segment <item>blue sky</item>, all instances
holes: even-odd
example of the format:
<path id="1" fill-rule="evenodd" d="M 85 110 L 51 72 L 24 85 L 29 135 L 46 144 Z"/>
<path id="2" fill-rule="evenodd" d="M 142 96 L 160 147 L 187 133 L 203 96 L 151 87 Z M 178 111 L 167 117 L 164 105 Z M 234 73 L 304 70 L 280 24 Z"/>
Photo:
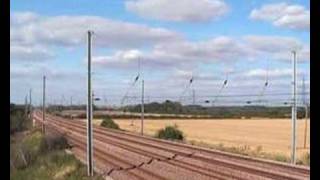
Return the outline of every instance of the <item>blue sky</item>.
<path id="1" fill-rule="evenodd" d="M 40 103 L 41 97 L 41 80 L 43 73 L 48 75 L 48 84 L 49 104 L 73 97 L 74 102 L 85 103 L 86 75 L 86 53 L 85 30 L 87 25 L 92 27 L 96 34 L 93 41 L 94 89 L 98 96 L 106 97 L 104 102 L 110 105 L 117 105 L 128 87 L 138 72 L 138 58 L 142 59 L 142 70 L 146 84 L 146 94 L 153 100 L 157 100 L 157 96 L 166 97 L 176 97 L 180 96 L 190 77 L 194 76 L 195 80 L 193 86 L 196 89 L 200 105 L 203 100 L 200 96 L 213 96 L 217 94 L 223 80 L 228 75 L 230 84 L 223 93 L 229 94 L 246 93 L 254 87 L 256 94 L 260 93 L 268 72 L 271 83 L 268 92 L 291 92 L 290 85 L 291 76 L 289 70 L 291 66 L 290 61 L 291 57 L 290 50 L 294 44 L 298 44 L 299 74 L 298 80 L 301 80 L 301 74 L 305 74 L 308 88 L 309 84 L 310 48 L 309 13 L 310 5 L 309 1 L 276 1 L 272 0 L 258 1 L 250 0 L 242 1 L 222 0 L 200 1 L 184 0 L 178 3 L 157 3 L 159 0 L 129 0 L 125 1 L 77 0 L 64 1 L 60 0 L 44 1 L 37 0 L 23 1 L 11 0 L 10 14 L 11 20 L 11 66 L 10 99 L 14 102 L 24 102 L 24 98 L 29 89 L 33 91 L 35 103 Z M 139 83 L 129 91 L 131 96 L 139 96 Z M 282 10 L 276 13 L 277 8 Z M 253 15 L 254 10 L 258 11 Z"/>

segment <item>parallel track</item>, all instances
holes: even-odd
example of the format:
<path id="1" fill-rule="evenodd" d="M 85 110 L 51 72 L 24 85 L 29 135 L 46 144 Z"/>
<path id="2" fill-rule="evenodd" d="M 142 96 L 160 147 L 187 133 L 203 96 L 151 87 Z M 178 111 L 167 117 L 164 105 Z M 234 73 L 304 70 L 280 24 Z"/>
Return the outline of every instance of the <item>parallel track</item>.
<path id="1" fill-rule="evenodd" d="M 310 179 L 310 169 L 302 166 L 295 166 L 282 163 L 226 153 L 198 147 L 141 136 L 131 133 L 109 129 L 97 126 L 94 126 L 93 132 L 94 142 L 94 158 L 97 168 L 103 170 L 105 174 L 115 179 L 157 179 L 161 180 L 168 179 L 217 179 L 221 180 L 228 179 L 238 179 L 242 180 L 249 179 L 285 179 L 289 180 L 306 179 Z M 86 147 L 86 123 L 81 121 L 66 119 L 50 115 L 47 115 L 45 125 L 49 128 L 63 134 L 74 147 L 75 154 L 80 158 L 85 157 Z M 42 116 L 40 111 L 35 111 L 34 116 L 37 123 L 42 123 Z"/>

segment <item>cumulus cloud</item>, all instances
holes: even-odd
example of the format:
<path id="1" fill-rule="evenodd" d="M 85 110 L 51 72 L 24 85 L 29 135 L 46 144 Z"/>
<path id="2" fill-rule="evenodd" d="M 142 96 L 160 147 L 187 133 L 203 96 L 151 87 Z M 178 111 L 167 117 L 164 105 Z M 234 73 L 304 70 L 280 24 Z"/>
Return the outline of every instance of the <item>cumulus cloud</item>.
<path id="1" fill-rule="evenodd" d="M 49 49 L 54 46 L 62 46 L 71 47 L 78 46 L 85 43 L 86 39 L 86 30 L 91 29 L 95 30 L 94 43 L 95 46 L 117 48 L 113 55 L 95 57 L 94 62 L 102 65 L 106 62 L 115 66 L 122 64 L 120 67 L 125 66 L 135 61 L 136 57 L 131 57 L 133 53 L 140 52 L 139 57 L 143 59 L 148 65 L 163 67 L 172 65 L 183 66 L 194 66 L 194 64 L 212 62 L 221 62 L 225 63 L 234 62 L 238 59 L 254 59 L 260 54 L 267 53 L 274 58 L 285 59 L 290 59 L 285 57 L 291 49 L 302 49 L 302 60 L 306 60 L 309 56 L 309 51 L 304 44 L 295 38 L 276 36 L 246 36 L 241 39 L 237 39 L 225 36 L 220 36 L 206 40 L 198 41 L 187 41 L 179 33 L 160 28 L 152 28 L 147 26 L 112 20 L 96 16 L 62 16 L 44 17 L 30 12 L 20 13 L 12 13 L 11 20 L 11 31 L 10 35 L 11 47 L 11 55 L 13 59 L 48 59 L 53 57 L 53 53 Z M 150 47 L 151 44 L 151 51 L 146 52 L 138 48 Z"/>
<path id="2" fill-rule="evenodd" d="M 133 49 L 128 50 L 120 50 L 115 52 L 111 55 L 94 56 L 92 59 L 92 63 L 98 67 L 113 68 L 119 68 L 123 69 L 134 68 L 134 69 L 138 68 L 139 59 L 140 59 L 142 68 L 160 68 L 165 69 L 163 68 L 169 69 L 180 66 L 190 67 L 190 62 L 186 62 L 187 59 L 185 59 L 180 55 L 170 54 L 153 50 L 149 52 L 143 52 L 139 50 Z"/>
<path id="3" fill-rule="evenodd" d="M 271 36 L 251 35 L 247 35 L 249 36 L 244 36 L 244 39 L 250 47 L 260 51 L 268 52 L 272 53 L 280 51 L 287 51 L 298 50 L 302 48 L 302 43 L 298 40 L 296 38 L 279 36 Z"/>
<path id="4" fill-rule="evenodd" d="M 53 52 L 42 46 L 28 46 L 16 45 L 12 45 L 10 48 L 10 58 L 14 59 L 32 61 L 41 61 L 50 59 L 54 57 L 54 56 Z"/>
<path id="5" fill-rule="evenodd" d="M 25 24 L 25 23 L 37 21 L 39 18 L 40 17 L 36 14 L 32 12 L 15 12 L 11 15 L 10 16 L 10 21 L 11 25 L 18 25 Z"/>
<path id="6" fill-rule="evenodd" d="M 95 46 L 101 47 L 120 48 L 145 47 L 157 43 L 175 41 L 182 39 L 181 35 L 175 32 L 162 28 L 154 28 L 144 25 L 137 24 L 113 20 L 96 16 L 43 16 L 30 12 L 15 12 L 11 14 L 10 21 L 10 40 L 12 49 L 11 56 L 26 59 L 28 58 L 35 59 L 50 57 L 48 49 L 49 47 L 58 46 L 73 47 L 85 44 L 86 42 L 86 33 L 89 29 L 94 31 L 93 42 Z"/>
<path id="7" fill-rule="evenodd" d="M 138 67 L 138 61 L 140 57 L 143 67 L 161 74 L 161 76 L 146 78 L 147 90 L 155 90 L 149 94 L 158 93 L 176 94 L 182 91 L 191 75 L 194 75 L 198 90 L 202 89 L 204 93 L 215 92 L 219 88 L 225 77 L 225 73 L 214 74 L 199 68 L 198 73 L 193 71 L 202 65 L 227 63 L 234 64 L 238 62 L 245 63 L 247 59 L 259 60 L 266 57 L 273 61 L 280 60 L 291 60 L 292 56 L 291 51 L 293 47 L 298 49 L 298 60 L 305 61 L 310 60 L 310 46 L 293 37 L 255 35 L 238 37 L 219 36 L 205 40 L 189 41 L 185 39 L 178 33 L 167 29 L 150 27 L 143 25 L 112 20 L 96 16 L 51 16 L 47 17 L 29 12 L 24 13 L 13 13 L 10 19 L 11 32 L 10 37 L 11 44 L 10 49 L 11 59 L 20 59 L 25 61 L 12 63 L 9 74 L 19 89 L 21 83 L 33 83 L 35 78 L 40 85 L 32 87 L 41 87 L 41 77 L 45 73 L 55 85 L 51 85 L 60 93 L 60 88 L 64 88 L 69 91 L 71 80 L 74 86 L 70 87 L 82 91 L 85 79 L 86 73 L 61 67 L 37 66 L 29 67 L 18 63 L 25 63 L 30 60 L 42 60 L 54 58 L 53 47 L 77 47 L 86 43 L 86 32 L 89 28 L 95 30 L 94 46 L 111 48 L 111 53 L 105 54 L 101 51 L 94 52 L 93 63 L 96 67 L 111 68 L 117 70 L 124 70 L 130 73 L 130 67 L 135 73 Z M 260 83 L 266 72 L 262 69 L 254 69 L 238 76 L 243 78 L 238 78 L 236 73 L 230 77 L 231 85 L 227 87 L 237 89 L 241 87 L 248 86 L 244 91 L 249 91 L 258 85 L 254 83 Z M 270 70 L 270 78 L 287 77 L 291 72 L 281 69 Z M 119 95 L 124 86 L 119 79 L 109 78 L 114 83 L 111 89 Z M 100 79 L 95 82 L 103 87 L 103 83 L 98 83 Z M 157 80 L 163 76 L 166 76 L 161 81 Z M 163 69 L 171 71 L 163 73 Z M 31 85 L 25 85 L 27 90 Z M 108 75 L 102 78 L 108 79 Z M 163 85 L 159 83 L 163 80 Z"/>
<path id="8" fill-rule="evenodd" d="M 292 58 L 291 52 L 294 50 L 297 51 L 298 57 L 298 61 L 301 62 L 305 62 L 310 60 L 310 47 L 306 44 L 293 37 L 273 36 L 264 36 L 251 35 L 247 36 L 244 36 L 243 39 L 246 43 L 248 48 L 256 51 L 257 58 L 258 57 L 264 56 L 264 59 L 272 59 L 284 61 L 290 61 Z"/>
<path id="9" fill-rule="evenodd" d="M 176 69 L 171 76 L 172 77 L 176 80 L 178 80 L 176 79 L 182 80 L 185 82 L 189 82 L 190 78 L 192 77 L 194 81 L 194 83 L 198 84 L 198 82 L 219 82 L 224 78 L 225 78 L 223 73 L 222 77 L 219 73 L 219 75 L 211 73 L 205 72 L 200 72 L 197 70 L 192 70 L 194 71 L 188 70 Z"/>
<path id="10" fill-rule="evenodd" d="M 274 26 L 281 27 L 298 30 L 309 30 L 310 26 L 310 11 L 306 9 L 303 6 L 299 5 L 290 5 L 286 3 L 277 3 L 273 4 L 267 4 L 262 6 L 261 8 L 252 10 L 250 14 L 250 18 L 254 20 L 258 20 L 262 21 L 271 22 Z"/>
<path id="11" fill-rule="evenodd" d="M 220 37 L 213 38 L 208 40 L 195 42 L 189 42 L 187 41 L 183 42 L 179 42 L 168 44 L 159 44 L 155 47 L 156 51 L 165 52 L 169 54 L 177 54 L 181 55 L 187 59 L 191 59 L 196 60 L 200 62 L 212 61 L 219 62 L 228 61 L 232 61 L 236 59 L 241 56 L 242 57 L 246 56 L 251 53 L 246 49 L 242 43 L 232 38 L 224 36 L 218 36 Z"/>
<path id="12" fill-rule="evenodd" d="M 266 78 L 267 74 L 270 78 L 277 78 L 290 77 L 292 74 L 292 69 L 288 68 L 280 69 L 273 69 L 269 70 L 263 69 L 257 68 L 259 69 L 252 69 L 244 73 L 243 72 L 243 76 L 248 77 L 255 78 Z M 299 75 L 303 73 L 300 70 L 298 73 Z"/>
<path id="13" fill-rule="evenodd" d="M 51 66 L 47 65 L 27 64 L 29 65 L 23 64 L 12 64 L 10 67 L 10 79 L 16 79 L 23 80 L 27 79 L 31 81 L 38 78 L 39 80 L 45 74 L 48 79 L 53 80 L 66 80 L 70 79 L 75 80 L 73 79 L 78 79 L 84 80 L 86 74 L 81 72 L 77 70 L 72 70 L 64 68 L 54 68 Z"/>
<path id="14" fill-rule="evenodd" d="M 214 20 L 226 14 L 229 10 L 228 5 L 222 0 L 181 0 L 177 1 L 163 0 L 130 0 L 125 3 L 127 10 L 136 14 L 142 17 L 163 20 L 167 21 L 186 22 L 202 22 L 207 21 Z"/>
<path id="15" fill-rule="evenodd" d="M 121 47 L 144 46 L 159 42 L 173 41 L 181 38 L 179 34 L 176 33 L 163 28 L 152 28 L 145 25 L 140 25 L 132 23 L 117 21 L 97 16 L 56 16 L 48 17 L 40 16 L 36 21 L 29 20 L 25 20 L 24 16 L 18 15 L 13 15 L 11 28 L 13 32 L 10 37 L 11 41 L 18 41 L 22 43 L 32 42 L 43 43 L 54 45 L 61 45 L 70 46 L 82 44 L 86 42 L 86 32 L 92 29 L 95 33 L 94 41 L 95 45 L 107 47 Z"/>
<path id="16" fill-rule="evenodd" d="M 116 67 L 127 66 L 129 67 L 134 63 L 138 62 L 138 58 L 141 57 L 142 57 L 142 53 L 138 50 L 133 49 L 131 50 L 122 50 L 116 51 L 113 55 L 107 56 L 95 56 L 92 58 L 92 62 L 94 65 L 101 66 Z"/>
<path id="17" fill-rule="evenodd" d="M 98 66 L 112 68 L 121 68 L 125 69 L 138 67 L 138 59 L 140 59 L 144 67 L 149 68 L 161 68 L 172 69 L 176 68 L 191 69 L 196 69 L 200 64 L 217 63 L 226 65 L 233 64 L 239 61 L 252 60 L 267 59 L 270 61 L 280 61 L 289 62 L 292 58 L 291 50 L 297 50 L 298 58 L 298 62 L 307 62 L 310 58 L 310 51 L 308 46 L 297 39 L 291 37 L 273 36 L 266 36 L 250 35 L 237 39 L 224 36 L 220 36 L 207 40 L 194 42 L 186 41 L 182 41 L 167 43 L 166 44 L 162 43 L 157 44 L 150 50 L 140 50 L 136 49 L 124 50 L 119 50 L 110 55 L 93 56 L 93 63 Z"/>
<path id="18" fill-rule="evenodd" d="M 103 65 L 113 65 L 118 64 L 124 66 L 128 66 L 132 63 L 136 63 L 138 58 L 142 60 L 144 65 L 156 67 L 164 66 L 171 67 L 178 67 L 182 66 L 187 67 L 194 67 L 202 63 L 214 62 L 223 63 L 227 63 L 234 62 L 240 58 L 246 57 L 250 55 L 251 51 L 246 48 L 244 44 L 233 39 L 229 37 L 221 36 L 205 41 L 192 42 L 188 41 L 180 41 L 168 43 L 160 43 L 155 45 L 151 51 L 143 52 L 138 50 L 116 51 L 113 55 L 109 56 L 98 56 L 93 58 L 93 62 Z"/>
<path id="19" fill-rule="evenodd" d="M 297 50 L 297 55 L 296 57 L 298 62 L 306 63 L 307 62 L 310 60 L 310 47 L 305 45 L 304 45 L 302 49 L 298 51 Z M 272 58 L 275 59 L 286 62 L 291 62 L 293 58 L 293 54 L 290 52 L 280 52 L 272 54 Z"/>
<path id="20" fill-rule="evenodd" d="M 82 100 L 78 98 L 83 98 L 85 101 L 85 95 L 86 83 L 82 83 L 86 81 L 86 73 L 82 72 L 77 69 L 73 69 L 63 68 L 58 66 L 45 64 L 29 63 L 12 63 L 10 66 L 10 93 L 10 97 L 12 101 L 24 103 L 25 93 L 29 91 L 30 87 L 32 89 L 33 103 L 38 105 L 38 102 L 41 102 L 42 92 L 42 79 L 43 75 L 46 75 L 47 81 L 47 99 L 49 104 L 53 102 L 52 100 L 60 99 L 61 95 L 64 94 L 69 100 L 69 97 L 73 96 L 74 102 Z M 72 84 L 72 86 L 69 85 Z"/>

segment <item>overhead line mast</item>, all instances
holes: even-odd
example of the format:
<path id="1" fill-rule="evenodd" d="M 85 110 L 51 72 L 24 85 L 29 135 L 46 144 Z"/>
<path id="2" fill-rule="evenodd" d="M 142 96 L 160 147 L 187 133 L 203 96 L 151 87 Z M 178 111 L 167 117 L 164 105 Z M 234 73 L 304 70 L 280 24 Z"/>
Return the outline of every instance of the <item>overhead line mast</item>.
<path id="1" fill-rule="evenodd" d="M 32 89 L 30 89 L 29 92 L 29 114 L 30 112 L 29 116 L 32 121 L 33 121 L 33 116 L 32 101 Z"/>
<path id="2" fill-rule="evenodd" d="M 91 80 L 91 40 L 93 33 L 94 32 L 89 30 L 87 33 L 88 33 L 88 80 L 87 84 L 88 82 L 87 107 L 87 150 L 87 170 L 88 176 L 93 176 L 93 154 L 92 135 L 92 120 L 93 116 L 92 111 L 92 99 Z"/>
<path id="3" fill-rule="evenodd" d="M 139 75 L 141 75 L 142 82 L 141 103 L 141 135 L 144 135 L 144 79 L 143 74 L 141 70 L 140 58 L 138 59 L 139 61 Z"/>
<path id="4" fill-rule="evenodd" d="M 45 96 L 46 82 L 46 76 L 43 76 L 43 95 L 42 110 L 43 117 L 42 130 L 43 134 L 45 134 Z"/>
<path id="5" fill-rule="evenodd" d="M 145 134 L 144 133 L 143 131 L 144 129 L 144 80 L 142 80 L 142 90 L 141 105 L 141 135 Z"/>
<path id="6" fill-rule="evenodd" d="M 181 102 L 184 95 L 189 89 L 193 82 L 194 78 L 194 76 L 192 75 L 190 80 L 189 81 L 188 85 L 187 85 L 181 94 L 179 98 L 180 103 Z"/>
<path id="7" fill-rule="evenodd" d="M 262 90 L 260 94 L 259 101 L 262 102 L 262 98 L 264 95 L 267 88 L 269 84 L 269 68 L 268 59 L 267 61 L 266 76 L 265 82 L 263 86 Z"/>
<path id="8" fill-rule="evenodd" d="M 228 82 L 228 71 L 226 74 L 226 78 L 223 83 L 223 84 L 219 90 L 217 95 L 216 95 L 214 100 L 212 101 L 212 105 L 213 107 L 215 102 L 216 102 L 222 91 L 226 86 Z"/>
<path id="9" fill-rule="evenodd" d="M 292 51 L 293 55 L 292 68 L 293 68 L 292 79 L 292 101 L 293 99 L 292 108 L 292 140 L 291 159 L 291 163 L 294 164 L 296 163 L 296 120 L 297 116 L 296 105 L 296 51 Z"/>
<path id="10" fill-rule="evenodd" d="M 304 126 L 305 124 L 304 131 L 304 148 L 307 148 L 307 140 L 308 124 L 308 104 L 306 100 L 306 95 L 305 91 L 306 93 L 305 87 L 306 89 L 305 84 L 305 76 L 303 76 L 302 88 L 303 100 L 302 98 L 303 102 L 302 102 L 305 108 L 305 122 Z"/>

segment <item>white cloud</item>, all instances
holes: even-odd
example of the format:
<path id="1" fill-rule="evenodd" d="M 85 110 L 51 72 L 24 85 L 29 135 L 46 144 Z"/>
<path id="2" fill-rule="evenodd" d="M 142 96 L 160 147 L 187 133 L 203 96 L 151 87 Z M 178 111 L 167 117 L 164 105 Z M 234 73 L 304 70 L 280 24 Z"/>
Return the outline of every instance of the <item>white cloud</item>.
<path id="1" fill-rule="evenodd" d="M 187 71 L 178 69 L 175 71 L 175 75 L 178 77 L 185 78 L 185 79 L 190 78 L 194 75 L 192 71 Z"/>
<path id="2" fill-rule="evenodd" d="M 193 83 L 198 84 L 198 82 L 202 82 L 203 83 L 212 81 L 214 82 L 218 82 L 218 83 L 222 80 L 220 79 L 225 77 L 216 74 L 205 72 L 200 71 L 200 72 L 197 70 L 188 70 L 176 69 L 171 77 L 172 76 L 175 80 L 179 79 L 184 81 L 182 82 L 189 82 L 190 78 L 193 77 Z"/>
<path id="3" fill-rule="evenodd" d="M 154 50 L 150 52 L 144 52 L 134 49 L 130 49 L 132 50 L 120 50 L 115 52 L 111 55 L 103 56 L 94 56 L 92 59 L 92 63 L 98 67 L 113 68 L 119 68 L 127 70 L 128 69 L 132 68 L 136 69 L 138 68 L 138 64 L 139 58 L 141 61 L 141 68 L 164 68 L 169 69 L 173 68 L 177 66 L 190 66 L 190 63 L 186 63 L 185 59 L 179 55 L 169 54 L 163 52 L 159 52 Z"/>
<path id="4" fill-rule="evenodd" d="M 279 36 L 271 36 L 251 35 L 247 35 L 249 36 L 244 36 L 244 39 L 250 47 L 260 51 L 268 52 L 272 53 L 282 51 L 287 51 L 298 50 L 302 48 L 302 43 L 298 40 L 296 38 Z"/>
<path id="5" fill-rule="evenodd" d="M 130 66 L 134 63 L 138 62 L 138 58 L 142 56 L 142 53 L 138 50 L 133 49 L 131 50 L 124 50 L 116 51 L 113 55 L 107 56 L 95 56 L 92 58 L 92 62 L 94 65 L 101 66 L 105 66 L 113 68 L 113 67 Z"/>
<path id="6" fill-rule="evenodd" d="M 49 59 L 53 57 L 52 53 L 49 49 L 54 46 L 60 46 L 72 47 L 82 45 L 84 45 L 86 41 L 86 33 L 88 29 L 94 30 L 95 34 L 93 40 L 94 46 L 103 47 L 119 48 L 138 47 L 144 47 L 156 43 L 172 41 L 176 41 L 182 38 L 178 33 L 161 28 L 153 28 L 143 25 L 112 20 L 96 16 L 58 16 L 48 17 L 40 16 L 34 13 L 28 12 L 19 12 L 11 14 L 10 31 L 11 29 L 10 37 L 11 47 L 10 54 L 12 59 L 33 60 Z"/>
<path id="7" fill-rule="evenodd" d="M 270 69 L 270 70 L 258 68 L 259 69 L 253 69 L 249 70 L 246 72 L 242 73 L 243 78 L 244 77 L 255 78 L 266 78 L 267 76 L 271 79 L 278 79 L 287 78 L 292 76 L 292 69 L 290 68 L 281 68 Z M 298 69 L 297 74 L 299 76 L 306 74 L 308 73 L 304 70 Z"/>
<path id="8" fill-rule="evenodd" d="M 93 45 L 99 47 L 121 48 L 144 47 L 157 43 L 174 41 L 178 41 L 183 38 L 180 34 L 163 28 L 154 28 L 143 25 L 113 20 L 96 16 L 43 16 L 30 12 L 13 12 L 10 17 L 10 54 L 12 60 L 40 60 L 38 61 L 49 59 L 54 57 L 53 53 L 51 50 L 52 47 L 59 47 L 63 46 L 67 48 L 85 45 L 86 41 L 86 33 L 89 29 L 93 30 L 95 34 L 93 38 Z"/>
<path id="9" fill-rule="evenodd" d="M 54 56 L 53 52 L 42 46 L 28 46 L 16 45 L 12 45 L 10 48 L 10 59 L 24 60 L 31 61 L 41 61 L 53 58 Z"/>
<path id="10" fill-rule="evenodd" d="M 14 79 L 23 80 L 27 79 L 31 81 L 38 78 L 39 80 L 44 74 L 52 83 L 52 80 L 60 80 L 56 82 L 61 82 L 61 80 L 65 80 L 72 79 L 72 80 L 76 79 L 81 80 L 79 79 L 84 80 L 86 74 L 81 72 L 77 70 L 68 69 L 64 68 L 60 68 L 52 66 L 45 64 L 40 65 L 38 64 L 12 64 L 10 67 L 10 78 Z"/>
<path id="11" fill-rule="evenodd" d="M 125 4 L 128 11 L 135 13 L 142 17 L 163 20 L 167 21 L 186 22 L 201 22 L 213 20 L 218 18 L 226 14 L 229 10 L 228 5 L 222 0 L 180 0 L 176 1 L 166 0 L 128 0 Z"/>
<path id="12" fill-rule="evenodd" d="M 300 62 L 304 63 L 309 61 L 310 59 L 310 47 L 309 47 L 305 45 L 301 50 L 297 51 L 297 61 Z M 280 52 L 272 54 L 272 58 L 275 59 L 288 62 L 291 62 L 293 58 L 293 54 L 290 52 Z"/>
<path id="13" fill-rule="evenodd" d="M 215 93 L 220 87 L 225 77 L 225 73 L 213 72 L 203 69 L 199 69 L 200 65 L 209 65 L 213 64 L 219 66 L 223 63 L 249 63 L 245 60 L 251 59 L 256 60 L 268 58 L 273 61 L 284 60 L 291 60 L 292 56 L 290 51 L 295 46 L 298 50 L 298 60 L 310 60 L 310 46 L 293 37 L 252 35 L 237 38 L 222 36 L 200 41 L 186 41 L 179 33 L 161 28 L 156 28 L 93 16 L 55 16 L 47 17 L 29 12 L 15 14 L 11 15 L 10 51 L 11 59 L 20 59 L 26 61 L 13 62 L 9 72 L 15 86 L 13 89 L 19 89 L 21 84 L 25 84 L 25 93 L 31 86 L 35 89 L 41 89 L 41 78 L 44 73 L 47 75 L 52 88 L 47 88 L 57 91 L 55 95 L 61 95 L 58 93 L 70 92 L 70 88 L 80 91 L 84 95 L 86 72 L 79 69 L 70 69 L 61 64 L 55 67 L 46 66 L 26 66 L 27 60 L 42 60 L 54 57 L 53 48 L 57 47 L 70 48 L 85 46 L 87 28 L 95 29 L 94 45 L 98 48 L 104 47 L 111 48 L 111 54 L 103 54 L 101 50 L 94 53 L 93 62 L 95 66 L 114 69 L 117 73 L 113 72 L 96 80 L 95 83 L 102 87 L 107 87 L 99 80 L 104 79 L 110 80 L 112 85 L 107 93 L 121 94 L 126 84 L 120 81 L 128 77 L 120 79 L 118 75 L 135 73 L 138 67 L 138 58 L 141 58 L 143 68 L 149 68 L 149 71 L 154 71 L 157 76 L 146 76 L 146 88 L 151 91 L 145 91 L 152 96 L 161 93 L 178 96 L 193 73 L 198 94 Z M 259 68 L 260 64 L 252 61 L 253 65 L 257 68 L 241 74 L 230 74 L 230 87 L 232 93 L 239 89 L 247 92 L 258 86 L 262 86 L 266 71 Z M 291 75 L 291 70 L 279 69 L 273 69 L 269 71 L 271 77 L 278 79 Z M 102 69 L 94 69 L 98 73 L 109 73 L 109 71 L 99 71 Z M 163 84 L 159 81 L 164 75 Z M 118 72 L 125 69 L 126 73 Z M 113 78 L 115 73 L 118 78 Z M 276 85 L 275 80 L 271 84 Z M 287 80 L 282 82 L 291 82 Z"/>
<path id="14" fill-rule="evenodd" d="M 129 47 L 144 46 L 160 42 L 174 41 L 180 39 L 180 35 L 176 33 L 163 28 L 152 28 L 145 25 L 140 25 L 132 23 L 117 21 L 97 16 L 56 16 L 48 17 L 40 16 L 36 21 L 28 20 L 26 21 L 24 16 L 17 15 L 13 14 L 11 26 L 12 33 L 10 35 L 11 41 L 21 43 L 19 44 L 40 43 L 51 45 L 71 46 L 84 44 L 86 41 L 86 31 L 91 30 L 95 31 L 94 42 L 95 45 L 106 47 Z"/>
<path id="15" fill-rule="evenodd" d="M 199 62 L 213 61 L 217 62 L 230 61 L 236 60 L 235 59 L 240 56 L 245 56 L 250 53 L 244 47 L 241 43 L 232 38 L 223 36 L 218 37 L 214 38 L 204 41 L 194 42 L 179 42 L 168 44 L 160 44 L 156 45 L 155 50 L 159 52 L 164 52 L 168 54 L 177 54 L 181 55 L 186 59 L 191 59 L 196 60 Z"/>
<path id="16" fill-rule="evenodd" d="M 229 63 L 239 59 L 255 59 L 260 55 L 264 55 L 268 54 L 272 59 L 291 59 L 285 58 L 292 49 L 301 49 L 301 60 L 308 60 L 310 52 L 306 46 L 298 40 L 290 37 L 272 36 L 246 36 L 241 39 L 237 39 L 224 36 L 220 36 L 206 40 L 193 42 L 184 40 L 179 33 L 160 28 L 153 28 L 143 25 L 116 21 L 96 16 L 63 16 L 43 17 L 33 13 L 28 12 L 26 13 L 12 13 L 11 22 L 12 20 L 10 37 L 11 43 L 11 55 L 13 59 L 18 58 L 26 60 L 52 58 L 53 54 L 49 49 L 54 46 L 61 46 L 72 47 L 86 44 L 86 29 L 94 29 L 96 34 L 93 41 L 95 46 L 117 48 L 114 55 L 96 57 L 96 64 L 105 64 L 104 61 L 111 63 L 115 66 L 122 67 L 134 62 L 134 58 L 130 58 L 133 48 L 151 47 L 151 51 L 147 52 L 135 48 L 135 52 L 139 51 L 141 57 L 147 65 L 161 67 L 171 66 L 173 65 L 190 67 L 200 63 L 217 62 Z M 119 63 L 123 65 L 118 66 Z"/>
<path id="17" fill-rule="evenodd" d="M 247 48 L 256 51 L 256 58 L 259 57 L 263 57 L 263 59 L 271 59 L 285 61 L 289 61 L 292 59 L 292 55 L 291 51 L 295 50 L 296 51 L 299 58 L 298 57 L 298 62 L 305 62 L 310 60 L 310 49 L 309 45 L 305 44 L 297 39 L 292 37 L 276 36 L 264 36 L 250 35 L 248 36 L 244 36 L 243 39 L 246 43 L 247 44 Z"/>
<path id="18" fill-rule="evenodd" d="M 272 61 L 285 61 L 289 62 L 292 58 L 291 50 L 296 49 L 298 53 L 298 62 L 305 62 L 309 60 L 310 56 L 310 51 L 308 46 L 297 39 L 289 37 L 273 36 L 263 36 L 253 35 L 249 36 L 245 36 L 239 39 L 223 36 L 221 36 L 204 41 L 191 42 L 189 41 L 182 41 L 167 43 L 161 43 L 157 44 L 150 50 L 145 50 L 145 51 L 136 49 L 126 50 L 119 50 L 110 55 L 93 56 L 93 63 L 98 66 L 110 68 L 121 68 L 125 69 L 138 67 L 138 58 L 140 58 L 144 68 L 159 68 L 171 70 L 175 68 L 183 68 L 184 70 L 197 69 L 202 64 L 206 64 L 217 63 L 226 65 L 233 64 L 240 61 L 244 62 L 250 59 L 252 62 L 260 59 Z"/>
<path id="19" fill-rule="evenodd" d="M 128 68 L 137 67 L 139 57 L 144 67 L 155 68 L 168 68 L 166 69 L 180 68 L 195 69 L 199 64 L 204 63 L 214 62 L 223 63 L 229 63 L 234 62 L 241 57 L 246 57 L 250 53 L 244 48 L 242 44 L 228 37 L 222 36 L 205 41 L 195 42 L 183 41 L 168 43 L 162 43 L 156 44 L 152 50 L 145 52 L 137 50 L 122 50 L 116 51 L 113 55 L 105 56 L 97 56 L 93 57 L 93 63 L 97 65 L 101 65 L 105 67 L 114 68 L 112 67 L 124 68 Z"/>
<path id="20" fill-rule="evenodd" d="M 25 24 L 31 22 L 33 22 L 39 19 L 39 16 L 36 14 L 32 12 L 16 12 L 11 15 L 10 16 L 10 21 L 11 25 L 18 25 Z"/>
<path id="21" fill-rule="evenodd" d="M 249 77 L 260 77 L 265 78 L 267 75 L 267 73 L 269 77 L 273 77 L 286 76 L 290 76 L 292 74 L 292 70 L 290 69 L 276 69 L 268 70 L 268 71 L 265 69 L 254 69 L 250 70 L 244 74 L 244 76 Z"/>
<path id="22" fill-rule="evenodd" d="M 306 9 L 303 6 L 299 5 L 290 5 L 286 3 L 276 3 L 274 4 L 268 4 L 264 5 L 259 9 L 255 9 L 251 11 L 250 18 L 254 20 L 258 20 L 270 22 L 275 26 L 279 27 L 283 27 L 291 29 L 302 30 L 309 30 L 310 26 L 310 11 Z"/>

